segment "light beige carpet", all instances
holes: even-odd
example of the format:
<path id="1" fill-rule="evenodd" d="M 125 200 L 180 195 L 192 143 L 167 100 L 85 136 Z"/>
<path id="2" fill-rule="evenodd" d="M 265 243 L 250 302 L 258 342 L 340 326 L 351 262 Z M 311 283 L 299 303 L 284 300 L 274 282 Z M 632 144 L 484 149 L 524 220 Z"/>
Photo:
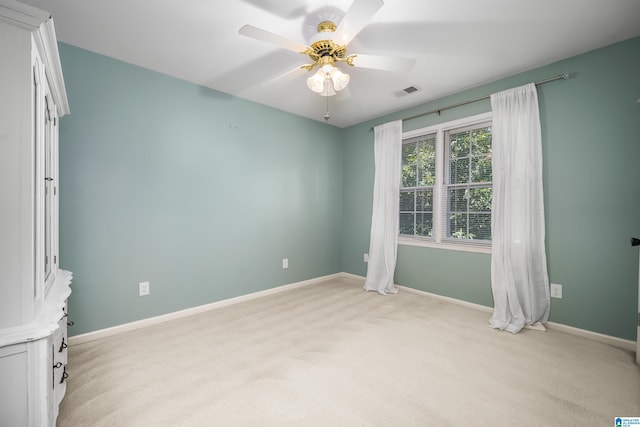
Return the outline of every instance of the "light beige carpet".
<path id="1" fill-rule="evenodd" d="M 296 289 L 69 348 L 68 387 L 57 426 L 411 426 L 613 426 L 614 416 L 640 416 L 640 372 L 630 352 L 556 331 L 542 332 L 527 330 L 515 335 L 488 328 L 489 314 L 404 291 L 396 295 L 382 296 L 361 290 L 362 282 L 355 279 L 339 279 Z"/>

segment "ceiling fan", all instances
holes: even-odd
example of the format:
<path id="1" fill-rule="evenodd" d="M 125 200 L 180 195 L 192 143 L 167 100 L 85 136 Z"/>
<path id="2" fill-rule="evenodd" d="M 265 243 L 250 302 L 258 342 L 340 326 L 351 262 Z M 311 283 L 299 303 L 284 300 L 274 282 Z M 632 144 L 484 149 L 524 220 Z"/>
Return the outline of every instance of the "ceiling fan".
<path id="1" fill-rule="evenodd" d="M 387 57 L 373 55 L 347 54 L 347 46 L 366 25 L 370 20 L 384 4 L 382 0 L 354 0 L 341 21 L 338 25 L 331 21 L 320 22 L 317 27 L 317 32 L 309 41 L 309 45 L 305 45 L 265 30 L 249 25 L 245 25 L 238 30 L 241 35 L 276 45 L 280 47 L 300 53 L 309 57 L 312 62 L 299 67 L 310 72 L 317 68 L 317 72 L 307 79 L 307 85 L 313 92 L 323 96 L 331 96 L 346 88 L 351 77 L 338 68 L 337 64 L 343 62 L 349 66 L 390 71 L 403 72 L 410 71 L 415 64 L 416 59 Z"/>

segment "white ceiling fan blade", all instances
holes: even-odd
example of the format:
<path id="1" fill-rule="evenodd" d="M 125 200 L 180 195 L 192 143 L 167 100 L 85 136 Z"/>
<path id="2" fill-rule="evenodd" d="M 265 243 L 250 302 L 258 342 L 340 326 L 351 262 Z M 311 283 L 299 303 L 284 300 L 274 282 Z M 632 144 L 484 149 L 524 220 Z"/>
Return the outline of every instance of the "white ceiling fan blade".
<path id="1" fill-rule="evenodd" d="M 382 56 L 356 54 L 353 60 L 354 66 L 361 68 L 377 69 L 379 70 L 399 72 L 408 72 L 412 70 L 416 62 L 416 58 L 401 58 Z"/>
<path id="2" fill-rule="evenodd" d="M 300 53 L 306 51 L 309 47 L 297 42 L 259 28 L 249 25 L 245 25 L 239 29 L 239 34 L 258 40 L 276 45 L 289 50 Z"/>
<path id="3" fill-rule="evenodd" d="M 290 84 L 294 80 L 299 78 L 304 75 L 308 75 L 308 70 L 299 67 L 294 68 L 279 74 L 263 83 L 262 86 L 269 86 L 273 85 L 282 86 Z"/>
<path id="4" fill-rule="evenodd" d="M 347 45 L 364 27 L 384 4 L 382 0 L 354 0 L 333 35 L 332 40 L 339 45 Z"/>

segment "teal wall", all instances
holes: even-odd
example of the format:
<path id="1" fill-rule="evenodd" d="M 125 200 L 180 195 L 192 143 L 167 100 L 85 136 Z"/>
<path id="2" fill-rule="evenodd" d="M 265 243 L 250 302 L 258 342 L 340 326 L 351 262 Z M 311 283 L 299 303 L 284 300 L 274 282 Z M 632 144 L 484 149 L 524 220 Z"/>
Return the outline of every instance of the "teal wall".
<path id="1" fill-rule="evenodd" d="M 70 310 L 75 325 L 69 332 L 74 335 L 341 271 L 342 179 L 342 145 L 340 129 L 230 96 L 61 43 L 60 52 L 72 114 L 63 118 L 60 125 L 60 227 L 61 267 L 74 272 Z M 138 297 L 138 283 L 142 281 L 151 282 L 150 296 Z M 289 269 L 282 270 L 281 258 L 289 258 Z"/>
<path id="2" fill-rule="evenodd" d="M 541 85 L 538 89 L 543 137 L 545 207 L 548 266 L 551 282 L 563 285 L 563 299 L 552 299 L 551 321 L 627 339 L 634 339 L 638 285 L 638 249 L 630 247 L 629 238 L 640 234 L 640 102 L 640 37 L 462 92 L 397 113 L 345 129 L 344 166 L 343 271 L 365 276 L 366 268 L 361 255 L 368 250 L 374 167 L 372 126 L 456 103 L 567 72 L 571 73 L 571 79 Z M 493 306 L 490 284 L 490 255 L 401 245 L 399 249 L 395 281 L 399 284 L 488 306 Z M 491 110 L 489 100 L 405 122 L 404 131 L 411 130 Z"/>

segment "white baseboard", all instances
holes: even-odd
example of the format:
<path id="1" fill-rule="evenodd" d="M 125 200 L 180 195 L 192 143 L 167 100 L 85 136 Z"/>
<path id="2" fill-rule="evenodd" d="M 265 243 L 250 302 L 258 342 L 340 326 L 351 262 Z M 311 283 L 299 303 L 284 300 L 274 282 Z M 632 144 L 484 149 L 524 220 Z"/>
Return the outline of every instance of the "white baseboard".
<path id="1" fill-rule="evenodd" d="M 354 279 L 364 281 L 365 279 L 365 277 L 358 275 L 350 273 L 344 272 L 338 274 L 344 278 Z"/>
<path id="2" fill-rule="evenodd" d="M 554 322 L 547 322 L 546 325 L 549 329 L 561 331 L 570 334 L 590 339 L 635 353 L 636 351 L 636 341 L 628 340 L 603 334 L 582 329 L 558 323 Z"/>
<path id="3" fill-rule="evenodd" d="M 636 342 L 595 332 L 590 331 L 570 326 L 554 322 L 549 321 L 544 325 L 550 329 L 564 332 L 572 335 L 579 336 L 629 351 L 636 352 Z M 432 298 L 444 301 L 485 312 L 492 313 L 494 308 L 435 294 L 403 286 L 396 285 L 397 287 L 411 292 L 423 294 Z"/>
<path id="4" fill-rule="evenodd" d="M 76 345 L 92 341 L 118 334 L 135 330 L 164 322 L 189 316 L 200 313 L 254 299 L 292 289 L 310 285 L 324 281 L 337 278 L 342 277 L 342 272 L 325 276 L 285 285 L 249 294 L 223 300 L 178 311 L 145 319 L 74 336 L 67 338 L 70 346 Z"/>
<path id="5" fill-rule="evenodd" d="M 486 306 L 461 300 L 432 293 L 408 287 L 399 285 L 395 285 L 399 288 L 410 292 L 417 293 L 439 300 L 462 306 L 480 311 L 492 313 L 494 308 Z"/>
<path id="6" fill-rule="evenodd" d="M 164 322 L 189 316 L 211 310 L 231 305 L 296 288 L 315 284 L 327 280 L 338 278 L 344 278 L 364 280 L 363 276 L 343 272 L 307 280 L 220 301 L 145 319 L 75 336 L 69 337 L 69 345 L 77 345 L 125 332 L 131 331 Z M 636 352 L 636 342 L 553 322 L 547 322 L 545 326 L 555 330 L 586 338 L 632 352 Z M 400 289 L 420 294 L 443 301 L 489 313 L 493 312 L 493 308 L 408 287 L 395 285 Z"/>

